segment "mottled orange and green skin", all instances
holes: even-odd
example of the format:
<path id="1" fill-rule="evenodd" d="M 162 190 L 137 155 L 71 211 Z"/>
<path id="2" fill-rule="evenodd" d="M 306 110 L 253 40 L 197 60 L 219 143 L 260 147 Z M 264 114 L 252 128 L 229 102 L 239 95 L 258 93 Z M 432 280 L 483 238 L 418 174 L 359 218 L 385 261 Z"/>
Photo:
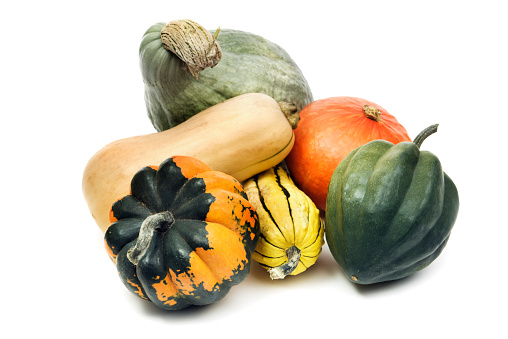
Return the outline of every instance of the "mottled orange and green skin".
<path id="1" fill-rule="evenodd" d="M 250 269 L 251 255 L 255 248 L 259 237 L 258 217 L 239 182 L 229 175 L 213 170 L 199 160 L 189 157 L 172 157 L 163 162 L 159 167 L 145 167 L 134 176 L 131 183 L 131 193 L 113 204 L 110 215 L 112 223 L 105 235 L 106 248 L 110 257 L 116 264 L 121 280 L 130 291 L 164 309 L 175 310 L 192 305 L 204 305 L 213 303 L 223 298 L 233 286 L 244 280 Z M 151 215 L 169 210 L 175 221 L 163 231 L 155 231 L 147 250 L 136 265 L 129 260 L 126 253 L 136 245 L 139 231 L 144 220 Z"/>

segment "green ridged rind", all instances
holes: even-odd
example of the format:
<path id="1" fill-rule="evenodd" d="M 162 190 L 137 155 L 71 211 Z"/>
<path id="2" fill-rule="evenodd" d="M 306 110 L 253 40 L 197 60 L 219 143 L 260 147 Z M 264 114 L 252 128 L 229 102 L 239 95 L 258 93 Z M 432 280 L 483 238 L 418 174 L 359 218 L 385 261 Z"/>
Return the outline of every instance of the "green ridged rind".
<path id="1" fill-rule="evenodd" d="M 181 60 L 174 54 L 164 49 L 160 37 L 160 32 L 165 24 L 157 23 L 149 28 L 143 36 L 139 49 L 140 65 L 145 88 L 145 102 L 149 118 L 158 132 L 175 126 L 207 108 L 230 98 L 247 93 L 264 93 L 279 101 L 292 102 L 300 110 L 307 104 L 313 101 L 312 92 L 302 72 L 286 51 L 279 46 L 257 35 L 237 30 L 221 29 L 217 39 L 222 49 L 222 57 L 217 66 L 200 71 L 198 81 L 183 68 Z"/>
<path id="2" fill-rule="evenodd" d="M 420 152 L 414 143 L 404 142 L 394 145 L 386 141 L 376 140 L 354 150 L 339 164 L 332 176 L 328 192 L 326 222 L 326 239 L 333 256 L 350 280 L 359 284 L 371 284 L 386 281 L 400 279 L 426 267 L 439 256 L 447 242 L 458 213 L 459 203 L 458 192 L 453 182 L 443 171 L 438 158 L 429 152 Z"/>

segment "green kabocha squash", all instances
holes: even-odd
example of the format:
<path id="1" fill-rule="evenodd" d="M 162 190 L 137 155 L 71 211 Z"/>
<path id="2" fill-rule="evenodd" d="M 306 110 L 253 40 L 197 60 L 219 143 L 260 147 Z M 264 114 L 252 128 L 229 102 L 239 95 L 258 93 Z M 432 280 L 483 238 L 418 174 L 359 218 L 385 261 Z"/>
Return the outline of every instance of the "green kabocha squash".
<path id="1" fill-rule="evenodd" d="M 213 34 L 191 20 L 177 20 L 169 23 L 158 23 L 150 27 L 144 34 L 139 49 L 140 65 L 145 88 L 145 101 L 149 118 L 157 131 L 162 131 L 175 126 L 207 108 L 230 98 L 246 93 L 265 93 L 279 102 L 293 103 L 298 111 L 313 100 L 312 94 L 308 84 L 301 71 L 286 51 L 277 45 L 257 35 L 237 30 L 226 29 L 216 30 Z"/>
<path id="2" fill-rule="evenodd" d="M 257 215 L 240 183 L 232 177 L 222 172 L 214 171 L 202 162 L 192 157 L 175 156 L 166 160 L 158 167 L 144 167 L 133 176 L 131 183 L 131 193 L 116 201 L 112 206 L 110 216 L 112 222 L 105 235 L 105 245 L 110 257 L 116 265 L 122 282 L 130 291 L 164 309 L 177 310 L 192 305 L 204 305 L 213 303 L 223 298 L 233 286 L 244 280 L 250 270 L 251 256 L 259 238 L 259 225 Z"/>
<path id="3" fill-rule="evenodd" d="M 332 254 L 350 281 L 360 284 L 370 284 L 403 278 L 426 267 L 438 257 L 446 245 L 457 216 L 459 207 L 459 199 L 456 187 L 447 174 L 443 172 L 439 159 L 433 154 L 427 151 L 419 151 L 422 141 L 437 130 L 437 125 L 433 125 L 419 134 L 413 142 L 402 142 L 395 145 L 387 141 L 380 140 L 372 141 L 355 149 L 340 162 L 332 176 L 327 195 L 325 229 L 326 239 Z"/>

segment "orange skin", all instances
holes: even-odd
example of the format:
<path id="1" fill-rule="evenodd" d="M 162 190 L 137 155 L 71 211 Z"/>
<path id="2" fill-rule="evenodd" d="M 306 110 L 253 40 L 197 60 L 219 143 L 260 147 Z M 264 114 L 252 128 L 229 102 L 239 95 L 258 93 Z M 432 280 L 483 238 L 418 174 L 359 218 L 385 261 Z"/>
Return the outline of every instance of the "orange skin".
<path id="1" fill-rule="evenodd" d="M 221 288 L 222 284 L 232 279 L 238 272 L 246 269 L 250 259 L 250 253 L 244 240 L 248 239 L 255 241 L 258 219 L 253 206 L 245 197 L 245 193 L 241 183 L 232 176 L 219 171 L 214 171 L 204 163 L 192 157 L 184 156 L 176 156 L 171 158 L 181 172 L 186 179 L 199 178 L 206 183 L 206 192 L 212 195 L 216 199 L 210 205 L 206 216 L 203 220 L 206 224 L 207 241 L 210 248 L 196 247 L 190 254 L 188 270 L 180 271 L 168 270 L 164 276 L 153 276 L 150 284 L 155 293 L 144 293 L 143 288 L 137 278 L 127 279 L 126 283 L 132 287 L 132 291 L 142 298 L 155 301 L 154 297 L 168 308 L 178 307 L 183 299 L 195 300 L 200 298 L 198 292 L 201 286 L 204 290 L 212 292 Z M 106 250 L 110 258 L 116 265 L 117 259 L 114 249 L 105 241 Z M 110 217 L 111 222 L 117 221 L 111 208 Z M 154 170 L 158 170 L 159 166 L 150 166 Z"/>
<path id="2" fill-rule="evenodd" d="M 383 139 L 396 144 L 403 141 L 411 141 L 404 127 L 390 114 L 382 107 L 372 102 L 360 98 L 346 97 L 333 97 L 315 101 L 304 107 L 300 112 L 300 122 L 294 131 L 295 137 L 294 147 L 285 160 L 292 177 L 297 186 L 309 196 L 320 210 L 326 211 L 326 199 L 329 182 L 335 169 L 342 159 L 357 147 L 377 139 Z M 376 121 L 366 116 L 363 108 L 365 104 L 378 109 L 380 114 L 380 120 Z"/>

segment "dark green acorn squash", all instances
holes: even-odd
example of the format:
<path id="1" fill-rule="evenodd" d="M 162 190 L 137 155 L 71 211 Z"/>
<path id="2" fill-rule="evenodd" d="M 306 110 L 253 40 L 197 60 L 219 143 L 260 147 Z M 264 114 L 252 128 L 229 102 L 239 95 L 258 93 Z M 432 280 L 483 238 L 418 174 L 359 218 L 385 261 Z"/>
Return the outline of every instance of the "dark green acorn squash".
<path id="1" fill-rule="evenodd" d="M 131 183 L 131 193 L 112 204 L 110 216 L 112 223 L 105 233 L 105 245 L 110 257 L 116 265 L 122 282 L 130 291 L 164 309 L 176 310 L 192 305 L 204 305 L 213 303 L 223 298 L 233 286 L 244 280 L 250 270 L 251 256 L 256 247 L 259 235 L 259 225 L 257 215 L 240 183 L 231 176 L 211 169 L 199 160 L 189 157 L 172 157 L 163 162 L 158 168 L 146 167 L 135 173 Z"/>
<path id="2" fill-rule="evenodd" d="M 184 66 L 183 62 L 173 53 L 164 48 L 161 38 L 161 30 L 165 27 L 165 23 L 157 23 L 149 28 L 143 36 L 139 49 L 140 63 L 145 89 L 145 101 L 149 118 L 157 131 L 163 131 L 179 124 L 205 109 L 232 97 L 247 93 L 265 93 L 279 102 L 284 101 L 295 105 L 298 111 L 313 100 L 312 94 L 308 84 L 301 71 L 285 50 L 260 36 L 238 30 L 222 29 L 218 34 L 217 39 L 223 54 L 217 65 L 200 71 L 197 79 Z"/>
<path id="3" fill-rule="evenodd" d="M 402 142 L 395 145 L 389 142 L 380 140 L 373 141 L 357 148 L 341 161 L 334 172 L 329 186 L 327 198 L 325 231 L 327 243 L 335 259 L 342 268 L 348 279 L 359 284 L 370 284 L 403 278 L 427 266 L 440 255 L 448 240 L 457 216 L 459 207 L 459 199 L 456 187 L 447 174 L 443 172 L 439 159 L 429 151 L 420 151 L 419 147 L 425 138 L 437 130 L 437 124 L 423 131 L 413 142 Z"/>

